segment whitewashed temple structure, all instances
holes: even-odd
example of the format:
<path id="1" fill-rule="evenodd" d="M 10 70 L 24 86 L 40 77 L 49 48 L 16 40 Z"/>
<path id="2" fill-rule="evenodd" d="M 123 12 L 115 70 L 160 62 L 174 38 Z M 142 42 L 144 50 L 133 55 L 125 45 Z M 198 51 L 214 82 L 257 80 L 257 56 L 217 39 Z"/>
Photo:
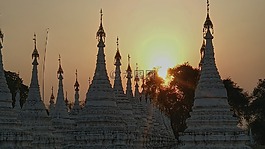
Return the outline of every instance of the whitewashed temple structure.
<path id="1" fill-rule="evenodd" d="M 49 106 L 47 110 L 40 95 L 40 90 L 38 78 L 38 62 L 39 54 L 37 48 L 37 40 L 34 33 L 34 47 L 32 55 L 32 73 L 28 96 L 25 103 L 21 109 L 19 102 L 20 96 L 20 90 L 17 91 L 15 107 L 12 107 L 12 97 L 7 85 L 2 60 L 3 34 L 0 29 L 0 149 L 7 149 L 103 149 L 166 149 L 177 148 L 177 143 L 175 139 L 169 118 L 154 105 L 148 95 L 146 95 L 144 88 L 140 92 L 139 85 L 140 77 L 136 74 L 133 81 L 133 71 L 130 65 L 130 58 L 128 55 L 128 66 L 126 72 L 127 83 L 125 92 L 121 78 L 121 56 L 117 37 L 117 50 L 115 56 L 115 76 L 114 85 L 111 86 L 107 71 L 104 51 L 105 45 L 106 34 L 103 27 L 103 15 L 101 10 L 100 23 L 99 28 L 96 34 L 98 51 L 96 62 L 96 67 L 92 81 L 88 88 L 85 104 L 84 108 L 80 108 L 78 75 L 76 70 L 76 80 L 74 84 L 75 94 L 75 98 L 73 107 L 70 111 L 66 105 L 63 85 L 64 73 L 61 60 L 59 55 L 59 64 L 57 73 L 58 81 L 58 89 L 56 98 L 52 89 Z M 227 94 L 219 74 L 215 63 L 214 52 L 212 41 L 213 37 L 212 33 L 213 25 L 209 16 L 209 5 L 207 5 L 207 17 L 204 25 L 203 34 L 205 42 L 202 54 L 201 73 L 195 96 L 195 100 L 191 116 L 187 121 L 187 128 L 185 132 L 181 137 L 182 144 L 181 148 L 186 149 L 195 148 L 202 149 L 223 148 L 221 149 L 237 148 L 239 149 L 250 148 L 244 144 L 250 139 L 237 126 L 237 120 L 234 118 L 227 101 Z M 132 90 L 132 84 L 135 84 L 135 91 Z"/>
<path id="2" fill-rule="evenodd" d="M 250 138 L 246 135 L 244 131 L 237 127 L 238 121 L 236 117 L 233 117 L 233 113 L 230 109 L 228 102 L 227 92 L 221 79 L 218 71 L 216 66 L 214 54 L 214 49 L 212 41 L 213 39 L 213 24 L 210 18 L 209 13 L 209 1 L 207 0 L 207 15 L 206 20 L 203 27 L 203 35 L 204 41 L 201 50 L 202 58 L 200 63 L 201 71 L 200 77 L 195 92 L 195 97 L 194 104 L 192 108 L 191 117 L 186 120 L 187 128 L 181 138 L 183 145 L 180 149 L 249 149 L 250 147 L 246 146 Z"/>
<path id="3" fill-rule="evenodd" d="M 172 148 L 177 145 L 175 139 L 169 118 L 156 108 L 143 90 L 140 94 L 138 86 L 136 96 L 133 96 L 132 85 L 133 72 L 128 62 L 126 92 L 124 92 L 121 77 L 121 55 L 119 49 L 118 37 L 117 40 L 117 51 L 115 55 L 115 78 L 113 87 L 111 86 L 109 78 L 107 74 L 104 50 L 106 34 L 103 27 L 102 18 L 103 15 L 101 10 L 100 25 L 96 35 L 98 42 L 98 51 L 94 76 L 92 82 L 89 86 L 86 98 L 85 106 L 81 109 L 79 101 L 79 84 L 76 71 L 76 81 L 74 85 L 75 95 L 74 105 L 70 112 L 67 106 L 63 86 L 63 68 L 61 64 L 61 60 L 59 55 L 59 64 L 57 73 L 58 79 L 58 89 L 56 99 L 53 90 L 50 98 L 50 106 L 46 108 L 41 98 L 38 77 L 38 62 L 39 54 L 37 48 L 37 40 L 34 33 L 34 47 L 32 55 L 33 60 L 32 65 L 32 73 L 28 96 L 26 101 L 21 109 L 19 102 L 20 96 L 19 89 L 17 92 L 15 107 L 12 107 L 12 97 L 7 85 L 2 62 L 2 53 L 0 53 L 0 148 L 13 149 L 33 149 L 37 148 L 44 149 L 60 148 L 71 149 L 129 149 L 162 148 Z M 3 47 L 3 35 L 0 31 L 1 38 L 0 49 Z M 138 84 L 139 79 L 136 79 L 136 87 Z"/>

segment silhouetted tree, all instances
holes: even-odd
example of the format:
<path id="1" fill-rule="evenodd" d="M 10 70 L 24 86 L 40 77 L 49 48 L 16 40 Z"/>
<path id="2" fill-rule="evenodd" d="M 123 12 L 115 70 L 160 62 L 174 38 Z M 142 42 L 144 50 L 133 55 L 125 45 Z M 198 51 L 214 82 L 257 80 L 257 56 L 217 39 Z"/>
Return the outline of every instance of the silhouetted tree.
<path id="1" fill-rule="evenodd" d="M 252 95 L 253 101 L 250 106 L 250 111 L 252 115 L 252 121 L 250 122 L 250 126 L 252 130 L 254 137 L 255 141 L 259 144 L 265 145 L 265 79 L 259 79 L 257 87 L 254 88 Z"/>
<path id="2" fill-rule="evenodd" d="M 164 82 L 163 78 L 162 78 L 158 75 L 158 71 L 157 69 L 153 69 L 153 71 L 150 71 L 150 72 L 146 74 L 145 81 L 145 90 L 148 95 L 150 95 L 151 99 L 153 99 L 153 103 L 154 102 L 156 103 L 155 99 L 157 99 L 157 95 L 159 94 L 161 88 L 163 88 L 163 84 Z"/>
<path id="3" fill-rule="evenodd" d="M 179 137 L 179 133 L 184 131 L 187 127 L 186 124 L 186 120 L 190 115 L 194 101 L 195 91 L 199 77 L 199 71 L 197 68 L 193 68 L 190 64 L 186 62 L 186 63 L 177 66 L 168 70 L 168 76 L 171 80 L 168 86 L 163 86 L 163 78 L 159 77 L 156 70 L 153 73 L 153 75 L 148 75 L 146 81 L 146 89 L 151 96 L 155 99 L 157 106 L 169 116 L 171 120 L 172 127 L 177 138 Z M 228 101 L 231 107 L 235 111 L 235 115 L 241 118 L 241 120 L 244 118 L 248 120 L 249 118 L 248 106 L 250 101 L 247 93 L 234 82 L 229 78 L 224 80 L 223 81 L 224 85 L 227 90 L 228 96 Z"/>
<path id="4" fill-rule="evenodd" d="M 193 104 L 194 98 L 194 93 L 198 78 L 199 70 L 189 65 L 189 63 L 184 63 L 168 70 L 168 77 L 172 79 L 168 86 L 163 86 L 163 82 L 164 82 L 162 78 L 158 76 L 157 71 L 158 70 L 154 70 L 153 75 L 147 76 L 146 83 L 146 89 L 153 99 L 155 98 L 156 103 L 160 109 L 166 113 L 170 117 L 172 126 L 176 137 L 178 138 L 179 132 L 183 132 L 186 127 L 186 120 L 189 116 L 189 113 Z"/>
<path id="5" fill-rule="evenodd" d="M 15 101 L 16 93 L 19 88 L 20 92 L 20 97 L 21 97 L 20 102 L 21 108 L 24 103 L 25 103 L 27 96 L 28 98 L 28 90 L 29 92 L 28 86 L 24 85 L 23 82 L 22 78 L 20 78 L 18 74 L 14 72 L 9 71 L 5 71 L 5 76 L 7 81 L 8 87 L 12 95 L 12 102 L 13 100 L 12 104 L 14 107 Z"/>
<path id="6" fill-rule="evenodd" d="M 170 94 L 171 97 L 177 99 L 177 101 L 174 105 L 174 109 L 173 107 L 170 113 L 173 129 L 175 131 L 175 135 L 178 137 L 179 136 L 179 132 L 183 132 L 186 128 L 186 119 L 190 116 L 189 113 L 191 110 L 193 105 L 195 89 L 197 84 L 199 74 L 199 70 L 197 68 L 193 68 L 188 62 L 185 63 L 177 66 L 168 70 L 168 74 L 171 79 L 172 77 L 172 79 L 169 86 L 170 90 L 175 92 Z"/>
<path id="7" fill-rule="evenodd" d="M 223 80 L 224 85 L 227 91 L 229 105 L 230 105 L 234 113 L 234 116 L 236 116 L 240 118 L 240 123 L 242 124 L 244 119 L 247 120 L 249 119 L 248 107 L 249 103 L 249 95 L 241 88 L 234 82 L 230 79 L 232 78 L 228 78 Z"/>

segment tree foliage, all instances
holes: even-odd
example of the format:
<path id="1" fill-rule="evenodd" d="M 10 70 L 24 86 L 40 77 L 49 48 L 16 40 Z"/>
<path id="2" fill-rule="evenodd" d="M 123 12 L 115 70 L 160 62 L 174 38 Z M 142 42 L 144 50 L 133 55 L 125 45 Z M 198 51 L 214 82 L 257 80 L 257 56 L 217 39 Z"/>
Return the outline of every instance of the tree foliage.
<path id="1" fill-rule="evenodd" d="M 254 137 L 255 141 L 259 144 L 265 145 L 265 79 L 259 79 L 257 87 L 255 87 L 253 91 L 252 96 L 253 101 L 250 106 L 250 112 L 253 119 L 251 121 L 250 126 L 252 130 Z"/>
<path id="2" fill-rule="evenodd" d="M 234 113 L 234 116 L 236 116 L 240 118 L 240 124 L 243 125 L 243 121 L 244 119 L 247 120 L 249 119 L 248 107 L 250 99 L 249 100 L 249 95 L 240 87 L 234 82 L 230 79 L 232 78 L 228 78 L 223 80 L 224 85 L 227 91 L 228 98 L 228 102 L 232 109 Z"/>
<path id="3" fill-rule="evenodd" d="M 20 78 L 18 74 L 14 72 L 9 71 L 5 71 L 5 75 L 8 87 L 12 95 L 12 102 L 13 100 L 12 104 L 14 107 L 15 103 L 15 99 L 18 88 L 20 91 L 20 106 L 23 107 L 21 106 L 25 103 L 27 96 L 28 98 L 28 90 L 29 92 L 28 86 L 24 85 L 23 82 L 22 78 Z"/>
<path id="4" fill-rule="evenodd" d="M 156 76 L 157 74 L 156 69 L 154 73 L 155 77 L 148 76 L 146 80 L 146 88 L 153 99 L 160 109 L 166 113 L 170 117 L 172 126 L 176 137 L 178 138 L 179 133 L 183 132 L 187 128 L 186 124 L 186 120 L 190 115 L 194 101 L 195 91 L 199 77 L 199 71 L 197 68 L 193 68 L 189 63 L 184 63 L 168 70 L 168 77 L 171 78 L 170 84 L 166 86 L 162 84 L 164 82 L 162 78 Z M 228 96 L 228 101 L 231 107 L 235 111 L 235 115 L 243 119 L 247 117 L 248 113 L 249 97 L 247 93 L 234 82 L 233 82 L 231 78 L 223 80 L 224 85 L 227 90 Z"/>
<path id="5" fill-rule="evenodd" d="M 163 86 L 163 82 L 164 82 L 162 78 L 158 76 L 157 71 L 155 69 L 153 75 L 148 75 L 146 81 L 146 89 L 158 106 L 163 111 L 170 117 L 171 121 L 172 127 L 176 136 L 179 137 L 179 132 L 183 132 L 186 128 L 186 120 L 189 116 L 189 111 L 190 113 L 193 103 L 194 97 L 194 93 L 198 78 L 199 70 L 191 66 L 187 63 L 184 63 L 168 70 L 168 76 L 171 80 L 168 86 Z"/>

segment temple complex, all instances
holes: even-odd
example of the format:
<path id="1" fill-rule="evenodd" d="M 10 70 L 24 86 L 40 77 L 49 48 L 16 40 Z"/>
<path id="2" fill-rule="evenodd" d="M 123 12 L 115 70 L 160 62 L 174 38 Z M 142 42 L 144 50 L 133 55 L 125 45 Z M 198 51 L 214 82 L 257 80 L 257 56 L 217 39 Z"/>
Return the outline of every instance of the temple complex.
<path id="1" fill-rule="evenodd" d="M 238 120 L 234 117 L 227 100 L 227 93 L 218 71 L 215 63 L 214 50 L 212 41 L 213 37 L 213 24 L 210 18 L 209 11 L 209 3 L 207 0 L 207 16 L 203 28 L 203 45 L 201 49 L 201 60 L 200 64 L 201 72 L 198 84 L 195 93 L 195 99 L 190 118 L 187 119 L 187 128 L 184 133 L 180 138 L 182 145 L 178 147 L 171 125 L 170 119 L 155 105 L 145 89 L 145 78 L 138 74 L 138 63 L 134 74 L 130 62 L 130 57 L 128 54 L 128 65 L 126 71 L 126 87 L 123 88 L 121 73 L 122 57 L 122 51 L 119 46 L 119 38 L 117 38 L 117 49 L 115 49 L 114 57 L 115 77 L 113 86 L 112 86 L 107 72 L 105 56 L 106 33 L 103 26 L 103 13 L 101 9 L 100 14 L 100 20 L 99 27 L 96 33 L 97 44 L 97 48 L 96 64 L 93 78 L 91 83 L 89 82 L 84 105 L 81 106 L 79 95 L 80 83 L 79 85 L 77 69 L 75 73 L 76 77 L 72 87 L 75 92 L 74 97 L 74 103 L 72 107 L 67 104 L 68 100 L 64 95 L 64 88 L 63 84 L 64 74 L 61 58 L 59 54 L 57 77 L 58 81 L 58 90 L 55 98 L 53 88 L 52 89 L 49 103 L 47 110 L 41 97 L 38 76 L 38 65 L 39 53 L 37 49 L 37 39 L 34 33 L 34 47 L 32 55 L 32 73 L 28 96 L 23 106 L 20 105 L 20 91 L 17 90 L 14 107 L 12 107 L 12 96 L 8 88 L 4 72 L 2 59 L 3 37 L 2 31 L 0 29 L 0 148 L 9 149 L 33 149 L 37 148 L 44 149 L 115 149 L 170 149 L 177 148 L 188 149 L 192 148 L 205 149 L 219 148 L 230 149 L 235 148 L 246 149 L 250 148 L 244 144 L 250 139 L 243 131 L 237 127 Z"/>
<path id="2" fill-rule="evenodd" d="M 204 40 L 203 45 L 201 51 L 202 55 L 202 59 L 200 63 L 201 68 L 201 72 L 199 80 L 197 87 L 195 91 L 195 99 L 190 118 L 187 119 L 187 128 L 181 139 L 184 145 L 180 148 L 185 149 L 216 149 L 247 149 L 249 148 L 246 144 L 249 138 L 244 131 L 237 127 L 238 121 L 236 117 L 233 117 L 233 113 L 230 109 L 228 102 L 227 96 L 227 92 L 223 84 L 216 66 L 214 54 L 214 49 L 212 41 L 213 39 L 213 24 L 210 18 L 209 11 L 209 1 L 207 0 L 207 15 L 206 20 L 203 27 L 203 34 Z"/>

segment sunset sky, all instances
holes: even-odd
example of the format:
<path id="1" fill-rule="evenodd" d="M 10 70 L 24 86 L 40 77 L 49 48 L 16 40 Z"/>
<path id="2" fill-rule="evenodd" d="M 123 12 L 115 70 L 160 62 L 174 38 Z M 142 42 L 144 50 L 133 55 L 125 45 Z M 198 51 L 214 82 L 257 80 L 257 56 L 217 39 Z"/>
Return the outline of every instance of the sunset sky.
<path id="1" fill-rule="evenodd" d="M 0 0 L 0 27 L 4 33 L 4 47 L 2 51 L 3 55 L 4 67 L 7 70 L 18 72 L 23 79 L 25 84 L 29 85 L 31 76 L 32 66 L 32 61 L 31 56 L 33 49 L 33 33 L 37 33 L 37 46 L 40 54 L 39 79 L 42 86 L 42 68 L 45 45 L 46 29 L 49 28 L 48 43 L 46 57 L 45 88 L 45 103 L 48 103 L 51 92 L 51 87 L 54 86 L 54 94 L 57 94 L 58 81 L 56 72 L 58 68 L 58 56 L 60 53 L 64 72 L 64 90 L 68 92 L 68 99 L 74 101 L 74 94 L 75 70 L 78 69 L 78 78 L 80 85 L 80 100 L 84 100 L 88 87 L 88 77 L 93 78 L 96 63 L 97 45 L 96 34 L 99 25 L 100 9 L 103 8 L 103 25 L 107 36 L 105 52 L 106 56 L 108 74 L 112 73 L 114 69 L 114 57 L 116 50 L 116 38 L 119 37 L 120 51 L 122 55 L 122 70 L 125 71 L 127 64 L 127 55 L 131 54 L 131 63 L 134 70 L 136 62 L 139 64 L 139 69 L 144 70 L 148 70 L 154 67 L 161 67 L 160 71 L 164 71 L 168 68 L 188 61 L 192 66 L 197 67 L 199 62 L 200 56 L 199 52 L 202 42 L 202 27 L 206 17 L 206 0 L 92 0 Z M 259 78 L 265 78 L 265 0 L 210 0 L 210 16 L 214 26 L 214 43 L 216 58 L 216 63 L 222 78 L 230 77 L 248 92 L 252 92 Z M 114 80 L 110 77 L 111 84 Z"/>

